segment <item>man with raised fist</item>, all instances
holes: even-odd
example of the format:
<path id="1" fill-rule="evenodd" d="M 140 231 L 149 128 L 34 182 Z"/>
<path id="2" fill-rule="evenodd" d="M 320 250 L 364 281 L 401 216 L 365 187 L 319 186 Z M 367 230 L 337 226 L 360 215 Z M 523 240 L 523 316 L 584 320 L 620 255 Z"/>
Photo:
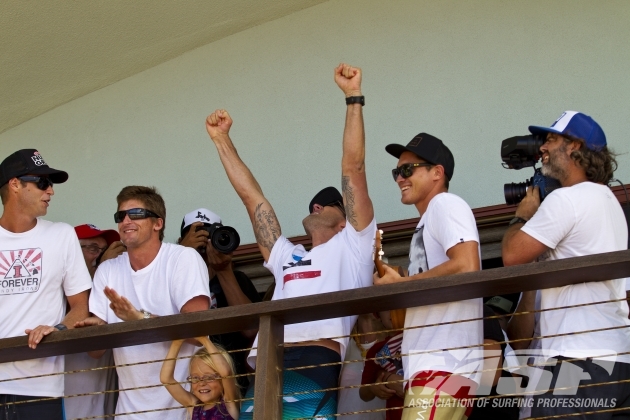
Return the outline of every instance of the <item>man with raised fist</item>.
<path id="1" fill-rule="evenodd" d="M 365 143 L 362 110 L 364 98 L 361 94 L 361 69 L 341 63 L 334 71 L 335 81 L 346 96 L 346 122 L 343 137 L 342 176 L 342 196 L 335 187 L 328 187 L 316 194 L 309 204 L 309 215 L 303 219 L 304 229 L 312 241 L 312 249 L 308 251 L 301 245 L 295 245 L 282 235 L 280 224 L 272 207 L 255 178 L 240 158 L 229 136 L 232 120 L 226 110 L 217 110 L 206 119 L 206 128 L 217 149 L 229 179 L 248 211 L 265 265 L 275 277 L 276 285 L 272 300 L 311 295 L 363 287 L 371 284 L 373 240 L 376 228 L 372 203 L 368 195 L 365 168 Z M 291 401 L 283 400 L 283 418 L 322 416 L 336 414 L 337 391 L 300 393 L 307 390 L 336 388 L 340 369 L 338 363 L 343 359 L 348 342 L 347 338 L 323 339 L 321 338 L 348 336 L 357 318 L 353 316 L 289 325 L 285 326 L 284 368 L 312 365 L 333 364 L 312 369 L 284 371 L 284 392 L 292 394 Z M 253 413 L 251 400 L 246 400 L 242 406 L 240 419 L 250 419 Z M 255 368 L 256 350 L 252 350 L 248 358 L 250 365 Z M 252 388 L 246 398 L 254 396 Z"/>

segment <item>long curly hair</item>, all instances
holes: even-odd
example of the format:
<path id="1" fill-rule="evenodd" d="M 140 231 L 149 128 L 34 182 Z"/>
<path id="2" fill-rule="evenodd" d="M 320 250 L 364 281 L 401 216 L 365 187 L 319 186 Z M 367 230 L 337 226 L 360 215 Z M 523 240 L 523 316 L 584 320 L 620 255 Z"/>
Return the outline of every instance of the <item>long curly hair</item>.
<path id="1" fill-rule="evenodd" d="M 589 149 L 583 139 L 564 135 L 563 136 L 566 142 L 574 141 L 580 144 L 579 149 L 571 153 L 571 158 L 584 170 L 588 180 L 595 183 L 608 184 L 613 177 L 613 174 L 619 166 L 616 160 L 616 154 L 606 146 L 598 150 Z"/>

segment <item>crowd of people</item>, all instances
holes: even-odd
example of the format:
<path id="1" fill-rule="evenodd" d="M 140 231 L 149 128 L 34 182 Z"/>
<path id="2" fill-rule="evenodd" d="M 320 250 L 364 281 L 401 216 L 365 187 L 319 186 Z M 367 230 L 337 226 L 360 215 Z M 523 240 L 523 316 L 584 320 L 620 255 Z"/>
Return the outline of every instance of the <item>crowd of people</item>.
<path id="1" fill-rule="evenodd" d="M 567 398 L 608 400 L 607 408 L 588 418 L 607 419 L 628 413 L 619 410 L 630 407 L 630 325 L 624 278 L 523 293 L 517 303 L 498 296 L 484 302 L 481 298 L 409 308 L 402 312 L 385 312 L 285 325 L 283 368 L 317 367 L 283 370 L 284 418 L 331 418 L 338 413 L 365 410 L 356 418 L 393 419 L 513 419 L 590 412 L 592 405 L 567 403 Z M 159 192 L 153 187 L 125 186 L 118 195 L 114 217 L 118 230 L 101 230 L 93 225 L 69 226 L 44 220 L 55 186 L 68 180 L 68 173 L 50 167 L 36 149 L 22 149 L 7 157 L 0 165 L 0 195 L 4 209 L 0 221 L 1 260 L 0 309 L 6 315 L 0 327 L 0 338 L 28 335 L 28 347 L 35 348 L 48 335 L 61 331 L 253 303 L 262 299 L 249 278 L 232 266 L 232 256 L 213 247 L 206 226 L 222 225 L 220 216 L 203 207 L 184 215 L 177 244 L 163 242 L 167 208 Z M 456 166 L 453 154 L 441 139 L 422 132 L 405 144 L 388 144 L 384 150 L 398 162 L 392 172 L 404 205 L 414 205 L 421 217 L 411 240 L 408 268 L 400 269 L 384 265 L 382 274 L 374 273 L 373 249 L 377 226 L 366 177 L 361 69 L 340 63 L 333 78 L 345 97 L 341 190 L 327 186 L 312 198 L 302 224 L 313 246 L 308 249 L 285 238 L 273 207 L 230 139 L 231 115 L 221 108 L 208 116 L 205 125 L 230 181 L 247 210 L 264 263 L 275 279 L 271 300 L 275 300 L 473 272 L 481 269 L 480 239 L 470 205 L 448 190 Z M 0 408 L 7 419 L 61 419 L 126 413 L 129 419 L 251 419 L 254 413 L 253 388 L 246 373 L 256 371 L 257 330 L 96 351 L 65 356 L 65 369 L 85 371 L 64 375 L 64 356 L 0 364 Z M 541 201 L 537 188 L 529 188 L 503 238 L 502 255 L 506 266 L 628 249 L 628 229 L 621 206 L 608 186 L 617 164 L 599 124 L 583 113 L 566 111 L 550 127 L 530 126 L 529 131 L 542 139 L 542 173 L 558 180 L 562 186 Z M 507 396 L 535 389 L 527 404 L 511 405 Z M 536 363 L 514 356 L 521 350 L 537 350 Z M 337 392 L 340 384 L 363 385 L 355 391 Z M 365 359 L 358 369 L 341 362 Z M 65 395 L 97 392 L 89 396 L 61 399 Z M 571 392 L 557 393 L 554 389 L 569 386 Z M 490 404 L 478 395 L 497 397 Z M 508 317 L 515 310 L 526 314 Z M 235 351 L 254 347 L 249 353 Z"/>

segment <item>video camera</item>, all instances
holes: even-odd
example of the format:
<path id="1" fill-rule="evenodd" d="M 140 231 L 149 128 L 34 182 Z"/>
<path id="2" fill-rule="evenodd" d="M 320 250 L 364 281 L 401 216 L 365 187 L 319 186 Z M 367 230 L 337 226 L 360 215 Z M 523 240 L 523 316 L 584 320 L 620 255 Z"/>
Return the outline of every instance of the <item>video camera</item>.
<path id="1" fill-rule="evenodd" d="M 218 251 L 225 254 L 228 254 L 234 251 L 240 245 L 240 237 L 236 230 L 229 226 L 224 226 L 220 223 L 214 223 L 209 225 L 205 224 L 202 226 L 197 226 L 196 231 L 203 230 L 207 231 L 209 235 L 210 241 L 213 247 Z"/>
<path id="2" fill-rule="evenodd" d="M 543 175 L 540 168 L 535 168 L 535 164 L 540 160 L 541 156 L 540 148 L 544 142 L 544 138 L 536 135 L 527 135 L 525 136 L 517 136 L 506 139 L 502 141 L 501 150 L 501 157 L 503 161 L 503 167 L 507 169 L 514 169 L 518 170 L 527 167 L 534 167 L 534 176 L 525 182 L 504 184 L 504 196 L 507 204 L 511 205 L 520 203 L 525 196 L 528 186 L 539 187 L 540 201 L 542 202 L 547 195 L 561 186 L 560 182 L 553 178 Z"/>

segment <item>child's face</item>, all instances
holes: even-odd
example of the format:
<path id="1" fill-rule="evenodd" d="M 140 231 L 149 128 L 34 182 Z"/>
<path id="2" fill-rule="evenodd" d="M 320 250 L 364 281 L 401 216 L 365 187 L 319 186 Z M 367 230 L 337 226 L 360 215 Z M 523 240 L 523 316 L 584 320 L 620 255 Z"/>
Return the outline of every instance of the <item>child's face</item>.
<path id="1" fill-rule="evenodd" d="M 205 403 L 215 402 L 220 400 L 223 394 L 223 388 L 220 376 L 217 372 L 197 358 L 192 360 L 190 371 L 190 376 L 192 377 L 191 390 L 192 393 L 200 402 Z M 204 378 L 208 380 L 201 380 Z"/>

